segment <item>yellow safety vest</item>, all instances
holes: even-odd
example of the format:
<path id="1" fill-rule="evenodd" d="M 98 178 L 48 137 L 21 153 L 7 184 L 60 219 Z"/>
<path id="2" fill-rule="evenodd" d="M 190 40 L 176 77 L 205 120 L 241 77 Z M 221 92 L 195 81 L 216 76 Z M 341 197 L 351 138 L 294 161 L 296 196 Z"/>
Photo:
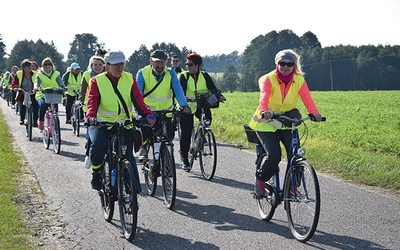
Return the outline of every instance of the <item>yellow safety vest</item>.
<path id="1" fill-rule="evenodd" d="M 265 77 L 269 78 L 272 86 L 271 90 L 271 94 L 269 100 L 269 108 L 271 108 L 273 112 L 286 112 L 296 108 L 298 102 L 300 98 L 299 91 L 304 82 L 304 76 L 295 74 L 291 83 L 290 84 L 290 88 L 282 102 L 282 95 L 278 79 L 275 70 L 269 73 L 260 77 L 258 83 L 261 90 Z M 256 131 L 269 132 L 274 132 L 278 129 L 291 129 L 286 127 L 280 128 L 279 125 L 281 124 L 274 121 L 267 122 L 261 118 L 261 111 L 258 106 L 255 112 L 249 123 L 249 127 Z"/>
<path id="2" fill-rule="evenodd" d="M 79 72 L 76 77 L 70 72 L 69 74 L 67 87 L 68 89 L 66 93 L 67 94 L 71 96 L 75 96 L 80 87 L 81 82 L 82 78 L 82 72 Z"/>
<path id="3" fill-rule="evenodd" d="M 208 91 L 206 81 L 202 72 L 200 71 L 198 74 L 197 84 L 195 84 L 194 78 L 190 76 L 188 72 L 184 72 L 185 76 L 187 80 L 186 96 L 190 99 L 193 100 L 195 99 L 195 94 L 196 90 L 199 93 L 204 93 Z M 197 103 L 195 102 L 188 102 L 188 104 L 191 109 L 192 113 L 195 113 L 197 109 Z"/>
<path id="4" fill-rule="evenodd" d="M 159 85 L 151 94 L 144 98 L 144 101 L 151 111 L 172 109 L 173 105 L 173 92 L 171 86 L 171 75 L 169 71 L 165 68 L 163 79 Z M 142 72 L 144 80 L 144 86 L 143 95 L 152 90 L 157 83 L 156 77 L 152 74 L 152 69 L 150 64 L 142 69 Z"/>
<path id="5" fill-rule="evenodd" d="M 90 70 L 83 72 L 83 77 L 81 78 L 84 78 L 86 80 L 87 84 L 87 88 L 85 94 L 86 92 L 84 99 L 84 101 L 87 105 L 88 99 L 88 93 L 90 86 L 90 82 L 92 77 L 91 74 L 91 70 Z M 85 112 L 87 112 L 87 107 L 85 104 L 83 107 L 82 105 L 82 110 Z"/>
<path id="6" fill-rule="evenodd" d="M 42 70 L 38 71 L 37 76 L 40 80 L 40 87 L 43 88 L 60 88 L 56 80 L 60 73 L 59 71 L 53 71 L 51 75 L 51 77 L 48 77 Z M 40 100 L 39 99 L 44 97 L 44 95 L 42 91 L 38 91 L 36 94 L 36 100 Z"/>
<path id="7" fill-rule="evenodd" d="M 128 119 L 123 106 L 119 98 L 114 91 L 112 84 L 114 84 L 107 78 L 106 73 L 102 73 L 96 76 L 95 76 L 97 83 L 101 100 L 98 107 L 97 116 L 98 121 L 103 122 L 113 122 L 122 121 Z M 131 97 L 131 91 L 133 84 L 133 75 L 127 72 L 123 72 L 121 76 L 118 81 L 117 88 L 121 94 L 127 106 L 129 115 L 132 117 L 133 113 L 133 103 Z"/>

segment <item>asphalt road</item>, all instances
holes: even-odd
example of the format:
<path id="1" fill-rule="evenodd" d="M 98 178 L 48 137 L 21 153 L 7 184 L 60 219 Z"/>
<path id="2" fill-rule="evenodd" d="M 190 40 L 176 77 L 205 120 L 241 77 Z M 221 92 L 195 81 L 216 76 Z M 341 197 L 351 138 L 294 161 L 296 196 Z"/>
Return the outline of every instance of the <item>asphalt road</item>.
<path id="1" fill-rule="evenodd" d="M 49 226 L 41 231 L 51 231 L 51 227 L 60 227 L 62 232 L 52 235 L 50 240 L 58 242 L 57 249 L 400 249 L 400 200 L 398 195 L 391 195 L 387 192 L 353 184 L 318 173 L 321 189 L 321 211 L 319 223 L 314 237 L 306 244 L 298 242 L 291 236 L 283 206 L 279 206 L 271 222 L 265 222 L 260 219 L 255 201 L 250 194 L 253 188 L 255 154 L 227 144 L 218 143 L 218 165 L 215 177 L 210 183 L 201 177 L 197 161 L 191 173 L 183 172 L 176 153 L 178 179 L 177 184 L 177 197 L 173 211 L 169 210 L 163 205 L 160 184 L 154 198 L 144 193 L 139 195 L 140 210 L 137 234 L 133 242 L 126 241 L 121 234 L 118 208 L 110 224 L 103 219 L 98 194 L 90 187 L 91 170 L 84 169 L 84 146 L 86 129 L 82 129 L 80 138 L 73 134 L 71 125 L 64 124 L 65 119 L 63 106 L 60 109 L 62 136 L 61 154 L 57 155 L 53 151 L 44 149 L 39 131 L 35 129 L 33 135 L 34 139 L 31 143 L 26 138 L 24 128 L 18 124 L 19 118 L 11 108 L 6 106 L 5 100 L 0 100 L 2 112 L 18 145 L 35 175 L 46 198 L 46 204 L 55 221 L 48 222 Z M 175 152 L 179 151 L 179 143 L 175 140 Z"/>

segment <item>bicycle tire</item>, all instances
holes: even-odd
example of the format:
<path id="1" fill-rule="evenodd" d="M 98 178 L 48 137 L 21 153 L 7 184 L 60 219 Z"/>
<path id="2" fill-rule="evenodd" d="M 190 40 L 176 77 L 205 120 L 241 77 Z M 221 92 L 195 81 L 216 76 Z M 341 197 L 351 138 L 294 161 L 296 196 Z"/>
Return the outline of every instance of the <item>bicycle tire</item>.
<path id="1" fill-rule="evenodd" d="M 309 163 L 303 160 L 296 163 L 294 169 L 290 169 L 286 174 L 284 188 L 284 203 L 287 214 L 289 227 L 295 239 L 303 243 L 309 240 L 314 234 L 318 223 L 320 211 L 320 192 L 318 179 L 315 170 Z"/>
<path id="2" fill-rule="evenodd" d="M 27 136 L 29 141 L 32 141 L 32 137 L 33 123 L 33 109 L 30 107 L 28 107 L 27 110 L 27 122 L 26 126 L 27 132 Z"/>
<path id="3" fill-rule="evenodd" d="M 274 214 L 276 208 L 278 204 L 278 200 L 279 198 L 277 193 L 274 187 L 273 186 L 273 181 L 275 176 L 273 176 L 269 181 L 265 183 L 265 196 L 261 197 L 255 197 L 257 201 L 257 204 L 260 216 L 262 220 L 267 221 L 271 220 Z M 257 168 L 258 170 L 263 163 L 267 160 L 267 157 L 265 153 L 260 156 L 261 157 L 259 161 L 257 161 Z"/>
<path id="4" fill-rule="evenodd" d="M 200 133 L 198 128 L 192 137 L 189 153 L 188 157 L 189 159 L 189 163 L 190 169 L 186 170 L 186 172 L 190 172 L 193 167 L 194 161 L 195 159 L 196 161 L 199 151 L 198 153 L 198 149 L 197 145 L 194 145 L 198 142 L 198 138 L 197 138 Z"/>
<path id="5" fill-rule="evenodd" d="M 148 160 L 146 160 L 143 164 L 142 171 L 144 178 L 147 191 L 150 196 L 154 196 L 155 193 L 157 188 L 157 176 L 155 170 L 155 164 L 157 164 L 157 163 L 154 157 L 154 151 L 153 146 L 149 146 L 148 149 Z"/>
<path id="6" fill-rule="evenodd" d="M 125 238 L 129 241 L 133 240 L 136 232 L 137 227 L 138 211 L 137 191 L 136 186 L 135 177 L 132 166 L 128 160 L 125 160 L 121 163 L 119 176 L 117 173 L 117 175 L 119 178 L 117 182 L 119 199 L 118 199 L 120 215 L 120 219 L 123 232 Z"/>
<path id="7" fill-rule="evenodd" d="M 163 142 L 162 145 L 160 158 L 161 170 L 161 176 L 163 189 L 164 203 L 168 209 L 172 209 L 174 205 L 176 197 L 176 180 L 177 182 L 176 174 L 175 161 L 173 151 L 173 147 L 171 143 L 167 142 Z"/>
<path id="8" fill-rule="evenodd" d="M 102 178 L 102 187 L 99 193 L 102 209 L 104 219 L 108 222 L 111 222 L 112 219 L 114 214 L 115 202 L 115 198 L 113 193 L 113 189 L 111 186 L 111 165 L 109 161 L 107 156 L 104 161 L 103 163 Z"/>
<path id="9" fill-rule="evenodd" d="M 60 125 L 60 121 L 58 117 L 59 116 L 53 116 L 53 121 L 54 129 L 52 134 L 53 146 L 53 151 L 57 154 L 61 153 L 60 152 L 61 146 L 61 134 Z"/>
<path id="10" fill-rule="evenodd" d="M 80 135 L 80 121 L 81 123 L 80 115 L 81 109 L 79 108 L 77 108 L 76 113 L 76 136 L 79 137 Z"/>
<path id="11" fill-rule="evenodd" d="M 79 137 L 80 133 L 80 113 L 79 115 L 80 109 L 78 108 L 74 105 L 73 108 L 73 115 L 72 113 L 71 118 L 74 120 L 71 122 L 73 126 L 73 131 L 76 136 Z"/>
<path id="12" fill-rule="evenodd" d="M 198 138 L 201 140 L 199 140 L 201 151 L 199 155 L 200 170 L 201 170 L 202 175 L 206 180 L 210 181 L 214 176 L 216 170 L 217 162 L 217 148 L 214 134 L 210 128 L 207 128 L 204 133 L 204 137 Z M 205 139 L 207 141 L 202 141 Z"/>
<path id="13" fill-rule="evenodd" d="M 49 127 L 45 127 L 42 132 L 42 138 L 43 144 L 46 149 L 49 149 L 50 143 L 50 132 L 48 128 Z"/>

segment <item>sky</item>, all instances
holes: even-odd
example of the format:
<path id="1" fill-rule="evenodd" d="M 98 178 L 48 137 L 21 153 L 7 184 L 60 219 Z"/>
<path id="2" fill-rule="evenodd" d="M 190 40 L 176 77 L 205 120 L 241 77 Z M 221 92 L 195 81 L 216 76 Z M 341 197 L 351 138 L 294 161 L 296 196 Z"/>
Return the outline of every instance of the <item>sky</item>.
<path id="1" fill-rule="evenodd" d="M 54 43 L 58 51 L 64 55 L 66 60 L 70 46 L 76 34 L 89 33 L 97 37 L 99 42 L 105 43 L 105 50 L 121 50 L 128 57 L 143 44 L 149 49 L 156 43 L 173 43 L 179 48 L 185 47 L 205 56 L 228 54 L 234 51 L 243 52 L 253 39 L 260 35 L 265 35 L 272 31 L 291 30 L 299 37 L 309 31 L 315 34 L 323 47 L 341 45 L 361 46 L 366 45 L 400 45 L 400 0 L 338 0 L 332 1 L 310 0 L 286 0 L 282 1 L 260 0 L 218 0 L 191 1 L 187 0 L 119 0 L 111 1 L 99 0 L 37 1 L 19 0 L 15 2 L 7 0 L 2 2 L 1 9 L 0 35 L 6 47 L 6 53 L 10 53 L 16 42 L 26 40 L 35 42 L 40 38 L 43 42 Z"/>

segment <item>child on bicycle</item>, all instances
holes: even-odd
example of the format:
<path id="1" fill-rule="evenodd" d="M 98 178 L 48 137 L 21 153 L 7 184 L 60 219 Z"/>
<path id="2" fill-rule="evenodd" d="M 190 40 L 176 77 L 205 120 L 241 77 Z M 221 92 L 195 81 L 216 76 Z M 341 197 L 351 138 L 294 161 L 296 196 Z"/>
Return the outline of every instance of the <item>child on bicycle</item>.
<path id="1" fill-rule="evenodd" d="M 308 112 L 314 115 L 316 121 L 321 121 L 321 116 L 312 98 L 301 69 L 300 56 L 292 50 L 287 49 L 278 52 L 275 57 L 276 68 L 272 71 L 260 77 L 258 81 L 260 93 L 259 105 L 249 123 L 249 127 L 256 131 L 257 136 L 267 154 L 266 160 L 255 173 L 256 178 L 254 192 L 259 196 L 265 195 L 264 185 L 274 174 L 279 165 L 282 154 L 280 144 L 282 142 L 288 155 L 291 141 L 291 131 L 289 127 L 278 128 L 264 121 L 270 120 L 275 112 L 287 112 L 288 116 L 299 117 L 301 116 L 296 107 L 299 100 L 301 98 Z"/>

